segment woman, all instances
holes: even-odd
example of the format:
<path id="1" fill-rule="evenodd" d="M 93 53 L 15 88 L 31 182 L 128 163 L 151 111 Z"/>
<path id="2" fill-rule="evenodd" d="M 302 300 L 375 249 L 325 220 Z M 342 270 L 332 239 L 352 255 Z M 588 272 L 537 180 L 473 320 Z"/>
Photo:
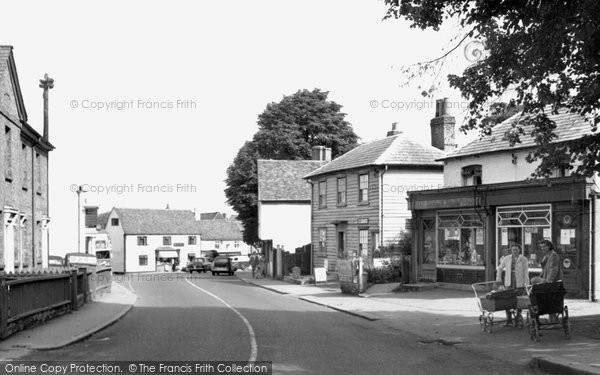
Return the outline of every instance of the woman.
<path id="1" fill-rule="evenodd" d="M 517 289 L 517 294 L 523 294 L 525 286 L 529 285 L 528 266 L 528 261 L 526 257 L 521 254 L 521 249 L 519 245 L 513 244 L 510 249 L 511 253 L 503 258 L 497 269 L 497 281 L 502 283 L 502 272 L 504 269 L 504 285 L 506 289 Z M 512 315 L 509 310 L 506 310 L 507 321 L 504 325 L 508 325 L 512 324 Z M 516 311 L 520 316 L 521 309 Z"/>

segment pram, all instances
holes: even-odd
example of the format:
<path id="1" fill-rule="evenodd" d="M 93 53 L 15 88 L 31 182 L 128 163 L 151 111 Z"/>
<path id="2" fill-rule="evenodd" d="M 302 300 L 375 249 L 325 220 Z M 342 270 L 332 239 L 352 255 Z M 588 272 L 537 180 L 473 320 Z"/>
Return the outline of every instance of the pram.
<path id="1" fill-rule="evenodd" d="M 510 320 L 506 319 L 498 320 L 494 320 L 494 312 L 499 311 L 504 311 L 509 310 L 513 327 L 523 328 L 523 318 L 520 312 L 521 309 L 528 309 L 529 301 L 525 298 L 517 296 L 522 290 L 515 289 L 501 290 L 503 283 L 496 281 L 475 283 L 471 285 L 474 291 L 476 300 L 481 313 L 479 319 L 481 330 L 488 333 L 492 332 L 493 323 L 504 323 Z"/>
<path id="2" fill-rule="evenodd" d="M 562 280 L 557 282 L 543 283 L 527 286 L 526 290 L 530 300 L 530 305 L 527 314 L 527 326 L 531 339 L 538 343 L 541 335 L 539 330 L 555 328 L 556 325 L 561 324 L 568 340 L 570 337 L 570 324 L 568 318 L 568 307 L 564 305 L 564 296 L 566 293 Z M 540 322 L 540 315 L 549 314 L 548 322 Z M 551 321 L 555 314 L 560 315 L 558 322 Z M 545 328 L 541 327 L 548 326 Z"/>

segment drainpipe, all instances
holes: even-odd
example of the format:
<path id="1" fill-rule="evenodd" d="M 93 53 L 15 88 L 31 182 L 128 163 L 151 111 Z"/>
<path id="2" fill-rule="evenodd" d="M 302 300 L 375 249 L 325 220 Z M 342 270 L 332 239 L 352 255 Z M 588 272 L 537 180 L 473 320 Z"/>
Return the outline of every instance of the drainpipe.
<path id="1" fill-rule="evenodd" d="M 380 233 L 379 237 L 380 245 L 384 244 L 383 243 L 383 237 L 384 233 L 383 230 L 384 228 L 383 223 L 384 219 L 383 208 L 383 177 L 388 168 L 386 164 L 384 170 L 382 170 L 379 177 L 380 179 L 380 198 L 379 205 L 380 221 L 379 225 Z"/>
<path id="2" fill-rule="evenodd" d="M 595 287 L 596 277 L 595 273 L 596 269 L 595 249 L 598 239 L 597 237 L 600 233 L 596 230 L 596 226 L 597 226 L 600 220 L 600 214 L 597 209 L 597 197 L 594 193 L 590 200 L 590 221 L 590 242 L 589 257 L 590 261 L 589 284 L 589 300 L 593 302 L 596 301 L 595 292 Z"/>

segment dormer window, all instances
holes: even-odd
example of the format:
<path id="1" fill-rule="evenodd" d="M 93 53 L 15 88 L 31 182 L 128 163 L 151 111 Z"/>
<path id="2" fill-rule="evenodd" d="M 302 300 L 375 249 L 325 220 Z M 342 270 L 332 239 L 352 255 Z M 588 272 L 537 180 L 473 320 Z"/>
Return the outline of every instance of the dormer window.
<path id="1" fill-rule="evenodd" d="M 472 165 L 468 166 L 462 167 L 463 186 L 482 185 L 482 169 L 481 165 Z"/>

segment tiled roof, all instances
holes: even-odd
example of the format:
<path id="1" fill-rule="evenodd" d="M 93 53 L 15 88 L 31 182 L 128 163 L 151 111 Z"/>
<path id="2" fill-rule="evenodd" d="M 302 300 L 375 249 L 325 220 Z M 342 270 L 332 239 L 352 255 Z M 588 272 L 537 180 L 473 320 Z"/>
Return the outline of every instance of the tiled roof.
<path id="1" fill-rule="evenodd" d="M 459 149 L 439 159 L 440 160 L 450 159 L 459 157 L 516 149 L 532 147 L 536 146 L 535 139 L 529 135 L 533 129 L 533 125 L 522 126 L 525 134 L 520 136 L 521 142 L 510 147 L 509 142 L 505 137 L 505 133 L 511 129 L 513 123 L 518 120 L 521 115 L 517 114 L 492 128 L 492 134 L 471 142 Z M 556 123 L 556 127 L 555 132 L 558 137 L 553 142 L 559 142 L 577 139 L 586 134 L 591 134 L 591 124 L 578 114 L 569 113 L 567 109 L 561 109 L 557 115 L 549 114 L 548 117 Z"/>
<path id="2" fill-rule="evenodd" d="M 193 212 L 188 210 L 156 209 L 138 209 L 114 208 L 120 220 L 120 222 L 125 234 L 169 235 L 192 235 L 200 233 L 200 226 L 196 220 Z"/>
<path id="3" fill-rule="evenodd" d="M 209 220 L 222 219 L 226 219 L 226 218 L 223 213 L 217 212 L 211 212 L 209 213 L 200 213 L 200 220 Z"/>
<path id="4" fill-rule="evenodd" d="M 442 166 L 442 162 L 435 161 L 445 155 L 443 151 L 432 146 L 424 145 L 411 140 L 400 134 L 369 142 L 361 145 L 355 148 L 313 172 L 305 176 L 305 178 L 313 177 L 319 175 L 351 169 L 374 165 L 417 166 Z"/>
<path id="5" fill-rule="evenodd" d="M 241 228 L 238 221 L 220 220 L 200 220 L 198 222 L 200 229 L 201 240 L 234 240 L 241 241 L 243 237 Z"/>
<path id="6" fill-rule="evenodd" d="M 323 161 L 305 160 L 268 160 L 260 159 L 257 161 L 258 185 L 258 197 L 259 201 L 310 201 L 311 197 L 311 192 L 310 185 L 302 178 L 307 174 L 327 163 Z"/>

